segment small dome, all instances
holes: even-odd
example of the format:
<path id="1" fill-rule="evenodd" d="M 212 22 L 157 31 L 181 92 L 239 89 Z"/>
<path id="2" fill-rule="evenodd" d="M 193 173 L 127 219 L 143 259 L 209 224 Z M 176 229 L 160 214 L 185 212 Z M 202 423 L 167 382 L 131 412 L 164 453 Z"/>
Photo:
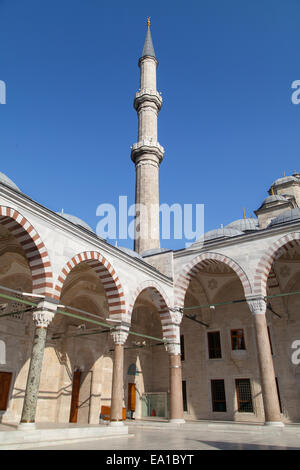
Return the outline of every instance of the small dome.
<path id="1" fill-rule="evenodd" d="M 300 220 L 300 208 L 295 208 L 293 209 L 289 209 L 284 211 L 279 215 L 273 219 L 271 221 L 267 228 L 270 228 L 280 224 L 287 223 L 295 221 Z"/>
<path id="2" fill-rule="evenodd" d="M 143 252 L 142 254 L 143 258 L 145 256 L 149 256 L 160 253 L 167 251 L 169 251 L 168 249 L 164 248 L 157 248 L 153 249 L 150 249 Z"/>
<path id="3" fill-rule="evenodd" d="M 254 218 L 247 218 L 245 219 L 240 219 L 232 222 L 225 227 L 227 229 L 234 229 L 238 230 L 242 232 L 248 231 L 259 230 L 259 227 L 258 220 Z"/>
<path id="4" fill-rule="evenodd" d="M 117 247 L 117 248 L 122 251 L 135 258 L 143 259 L 142 258 L 142 256 L 133 250 L 130 249 L 126 247 L 120 246 Z"/>
<path id="5" fill-rule="evenodd" d="M 94 232 L 92 228 L 85 222 L 76 216 L 70 215 L 72 214 L 60 213 L 58 212 L 57 214 L 69 221 L 76 225 L 80 226 L 84 228 L 89 231 Z"/>
<path id="6" fill-rule="evenodd" d="M 6 185 L 19 192 L 21 192 L 20 190 L 14 182 L 4 174 L 5 173 L 0 172 L 0 183 L 2 183 Z"/>
<path id="7" fill-rule="evenodd" d="M 263 201 L 262 205 L 273 202 L 278 201 L 287 201 L 286 197 L 282 195 L 270 195 Z"/>
<path id="8" fill-rule="evenodd" d="M 197 239 L 191 246 L 193 246 L 204 242 L 222 238 L 229 238 L 244 234 L 241 231 L 233 228 L 219 228 L 207 232 L 202 236 Z"/>
<path id="9" fill-rule="evenodd" d="M 291 182 L 299 182 L 298 178 L 297 178 L 294 176 L 286 176 L 279 178 L 274 182 L 272 186 L 278 186 Z"/>

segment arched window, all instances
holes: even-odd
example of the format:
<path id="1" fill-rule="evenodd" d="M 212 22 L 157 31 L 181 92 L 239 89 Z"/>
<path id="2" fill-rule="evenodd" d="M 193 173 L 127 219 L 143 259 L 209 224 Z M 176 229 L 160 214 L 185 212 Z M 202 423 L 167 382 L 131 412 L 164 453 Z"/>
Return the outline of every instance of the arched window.
<path id="1" fill-rule="evenodd" d="M 137 367 L 136 369 L 136 364 L 133 363 L 129 366 L 127 374 L 129 375 L 133 375 L 134 376 L 138 374 Z"/>

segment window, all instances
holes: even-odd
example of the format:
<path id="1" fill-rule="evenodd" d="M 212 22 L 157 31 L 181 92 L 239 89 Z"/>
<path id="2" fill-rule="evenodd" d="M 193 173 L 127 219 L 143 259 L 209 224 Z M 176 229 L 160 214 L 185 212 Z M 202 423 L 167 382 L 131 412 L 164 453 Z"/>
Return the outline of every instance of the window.
<path id="1" fill-rule="evenodd" d="M 232 350 L 244 350 L 247 348 L 245 347 L 244 330 L 242 329 L 234 329 L 236 330 L 231 330 L 231 338 Z"/>
<path id="2" fill-rule="evenodd" d="M 187 394 L 186 385 L 186 381 L 182 381 L 182 389 L 183 405 L 183 411 L 186 412 L 188 411 L 187 404 Z"/>
<path id="3" fill-rule="evenodd" d="M 185 359 L 185 355 L 184 340 L 184 335 L 181 335 L 180 338 L 180 343 L 181 357 L 181 361 L 184 361 Z"/>
<path id="4" fill-rule="evenodd" d="M 218 331 L 216 332 L 209 332 L 208 335 L 208 347 L 209 357 L 210 359 L 221 358 L 221 351 L 220 332 Z"/>
<path id="5" fill-rule="evenodd" d="M 227 412 L 226 403 L 225 389 L 224 380 L 211 380 L 211 385 L 212 403 L 212 407 L 214 412 Z"/>
<path id="6" fill-rule="evenodd" d="M 253 405 L 252 401 L 251 388 L 250 379 L 236 379 L 236 391 L 237 395 L 238 411 L 241 412 L 248 412 L 252 413 L 253 411 Z"/>

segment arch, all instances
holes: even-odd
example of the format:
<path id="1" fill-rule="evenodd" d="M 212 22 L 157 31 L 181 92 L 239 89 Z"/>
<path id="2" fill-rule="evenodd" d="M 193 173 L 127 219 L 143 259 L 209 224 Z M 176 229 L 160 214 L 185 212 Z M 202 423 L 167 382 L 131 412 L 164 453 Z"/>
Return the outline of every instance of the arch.
<path id="1" fill-rule="evenodd" d="M 32 287 L 33 293 L 51 296 L 53 287 L 53 278 L 52 269 L 49 256 L 46 248 L 39 235 L 29 221 L 16 210 L 5 206 L 0 206 L 0 224 L 4 226 L 16 239 L 22 247 L 23 249 L 31 271 L 32 279 Z"/>
<path id="2" fill-rule="evenodd" d="M 260 259 L 255 272 L 254 279 L 254 295 L 266 295 L 268 277 L 273 263 L 280 256 L 290 248 L 293 248 L 300 245 L 300 232 L 292 232 L 282 237 L 273 243 L 265 252 Z"/>
<path id="3" fill-rule="evenodd" d="M 222 254 L 214 253 L 205 253 L 196 257 L 191 261 L 185 265 L 178 277 L 176 281 L 174 289 L 175 301 L 175 305 L 178 307 L 184 307 L 184 302 L 187 289 L 191 280 L 200 270 L 200 264 L 208 266 L 209 265 L 219 263 L 224 263 L 234 271 L 238 277 L 242 284 L 244 290 L 245 296 L 251 294 L 252 288 L 248 277 L 244 271 L 235 261 L 228 257 Z"/>
<path id="4" fill-rule="evenodd" d="M 88 251 L 75 255 L 72 259 L 66 263 L 57 279 L 53 297 L 58 300 L 60 299 L 61 293 L 65 279 L 75 266 L 84 263 L 88 264 L 92 268 L 93 268 L 102 284 L 105 291 L 108 303 L 109 315 L 113 315 L 117 319 L 122 319 L 126 313 L 126 305 L 124 292 L 119 279 L 112 265 L 107 261 L 105 257 L 98 252 L 94 251 Z"/>
<path id="5" fill-rule="evenodd" d="M 157 282 L 153 280 L 143 282 L 136 288 L 131 297 L 131 300 L 129 304 L 128 317 L 131 324 L 131 318 L 134 306 L 136 301 L 138 297 L 143 291 L 148 290 L 151 294 L 151 296 L 160 316 L 163 333 L 164 338 L 173 338 L 172 316 L 169 309 L 170 305 L 169 300 L 164 291 L 161 287 Z"/>

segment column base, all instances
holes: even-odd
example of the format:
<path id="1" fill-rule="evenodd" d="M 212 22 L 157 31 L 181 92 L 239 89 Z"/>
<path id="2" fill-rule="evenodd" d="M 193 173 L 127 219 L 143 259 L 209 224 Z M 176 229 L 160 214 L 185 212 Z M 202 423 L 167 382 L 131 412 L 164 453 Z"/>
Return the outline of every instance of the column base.
<path id="1" fill-rule="evenodd" d="M 280 427 L 285 427 L 285 424 L 283 422 L 279 421 L 278 422 L 276 421 L 272 422 L 274 421 L 268 421 L 264 423 L 265 426 Z"/>
<path id="2" fill-rule="evenodd" d="M 124 426 L 124 422 L 120 420 L 121 421 L 110 421 L 109 426 Z"/>
<path id="3" fill-rule="evenodd" d="M 180 419 L 172 418 L 167 421 L 171 424 L 184 424 L 185 422 L 185 420 L 184 419 Z"/>
<path id="4" fill-rule="evenodd" d="M 36 423 L 34 422 L 20 422 L 18 426 L 18 430 L 32 430 L 36 429 Z"/>

